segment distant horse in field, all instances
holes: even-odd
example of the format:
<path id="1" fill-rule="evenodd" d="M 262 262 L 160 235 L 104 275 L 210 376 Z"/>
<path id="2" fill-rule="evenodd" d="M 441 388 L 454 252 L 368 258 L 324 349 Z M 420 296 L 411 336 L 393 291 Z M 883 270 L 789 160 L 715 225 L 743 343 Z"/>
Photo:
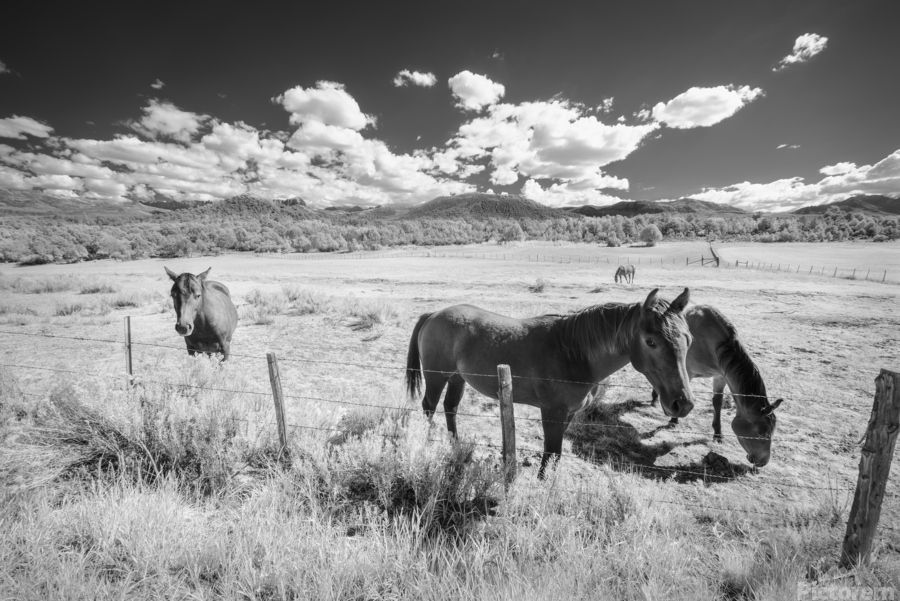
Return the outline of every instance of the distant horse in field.
<path id="1" fill-rule="evenodd" d="M 560 455 L 564 433 L 574 412 L 581 408 L 598 383 L 630 362 L 660 391 L 663 408 L 670 416 L 683 417 L 692 410 L 693 400 L 685 363 L 692 337 L 682 314 L 690 296 L 686 288 L 672 303 L 658 298 L 654 289 L 641 304 L 610 303 L 593 306 L 567 316 L 546 315 L 523 319 L 511 318 L 469 305 L 456 305 L 420 317 L 413 330 L 408 350 L 406 384 L 411 397 L 418 395 L 424 375 L 425 390 L 422 406 L 429 418 L 433 415 L 443 389 L 447 386 L 444 407 L 448 431 L 456 437 L 456 411 L 467 383 L 483 395 L 496 399 L 498 388 L 496 370 L 497 364 L 509 364 L 515 382 L 513 401 L 540 408 L 544 437 L 544 449 L 539 474 L 542 478 L 549 459 Z"/>
<path id="2" fill-rule="evenodd" d="M 166 267 L 165 271 L 174 282 L 171 292 L 177 319 L 175 329 L 185 340 L 188 354 L 192 356 L 197 352 L 203 352 L 209 354 L 221 352 L 225 361 L 229 358 L 231 339 L 237 324 L 237 312 L 227 287 L 221 283 L 207 279 L 210 268 L 198 275 L 188 273 L 176 274 Z"/>
<path id="3" fill-rule="evenodd" d="M 621 281 L 625 283 L 632 283 L 635 275 L 635 269 L 634 265 L 629 264 L 627 265 L 623 265 L 618 267 L 615 274 L 614 279 L 615 283 L 619 283 L 621 279 Z"/>
<path id="4" fill-rule="evenodd" d="M 747 455 L 747 461 L 758 467 L 763 467 L 769 462 L 771 450 L 771 440 L 776 424 L 775 409 L 783 402 L 780 398 L 769 404 L 764 382 L 757 367 L 738 338 L 735 328 L 725 316 L 713 307 L 698 305 L 688 309 L 684 315 L 694 340 L 687 353 L 687 370 L 691 379 L 698 377 L 713 377 L 713 421 L 714 441 L 722 442 L 721 423 L 721 412 L 724 388 L 727 383 L 735 402 L 736 415 L 732 422 L 732 428 Z M 651 403 L 655 405 L 658 395 L 654 389 Z M 670 422 L 678 423 L 677 417 L 673 417 Z"/>

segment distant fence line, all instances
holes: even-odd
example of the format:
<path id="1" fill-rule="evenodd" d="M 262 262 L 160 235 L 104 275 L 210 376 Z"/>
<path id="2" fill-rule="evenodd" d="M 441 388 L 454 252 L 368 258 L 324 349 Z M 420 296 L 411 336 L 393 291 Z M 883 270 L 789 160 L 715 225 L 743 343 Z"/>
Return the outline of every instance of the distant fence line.
<path id="1" fill-rule="evenodd" d="M 447 258 L 529 262 L 536 263 L 616 265 L 630 264 L 650 266 L 681 265 L 682 258 L 676 256 L 666 258 L 578 254 L 514 253 L 495 251 L 411 250 L 392 250 L 382 254 L 378 251 L 358 251 L 343 253 L 294 253 L 286 255 L 274 253 L 254 253 L 259 256 L 289 260 L 352 260 L 375 259 L 430 258 Z M 888 270 L 879 268 L 825 266 L 745 260 L 729 260 L 702 255 L 683 257 L 685 266 L 715 267 L 737 269 L 747 269 L 854 280 L 861 280 L 887 284 L 896 284 L 900 282 L 889 278 Z"/>

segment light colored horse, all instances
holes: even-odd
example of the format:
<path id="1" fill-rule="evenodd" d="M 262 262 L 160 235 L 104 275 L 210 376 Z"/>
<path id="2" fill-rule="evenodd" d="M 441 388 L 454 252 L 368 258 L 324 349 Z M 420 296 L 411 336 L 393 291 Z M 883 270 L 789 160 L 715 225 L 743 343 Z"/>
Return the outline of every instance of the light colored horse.
<path id="1" fill-rule="evenodd" d="M 689 308 L 684 315 L 694 339 L 687 354 L 687 370 L 691 379 L 698 377 L 713 377 L 713 422 L 714 440 L 721 443 L 721 410 L 726 383 L 735 401 L 736 415 L 732 421 L 732 428 L 747 455 L 747 461 L 758 467 L 763 467 L 769 462 L 771 454 L 771 441 L 776 425 L 775 409 L 783 402 L 780 398 L 770 404 L 761 374 L 737 336 L 736 328 L 722 313 L 710 306 L 698 305 Z M 658 395 L 654 389 L 651 403 L 655 404 Z M 670 422 L 677 423 L 679 418 L 673 417 Z"/>
<path id="2" fill-rule="evenodd" d="M 618 267 L 615 274 L 614 279 L 615 283 L 619 283 L 621 279 L 621 281 L 627 283 L 632 283 L 635 275 L 635 269 L 634 265 L 629 264 L 627 265 L 623 265 Z"/>
<path id="3" fill-rule="evenodd" d="M 188 273 L 176 274 L 166 267 L 165 271 L 174 282 L 170 292 L 172 297 L 176 314 L 175 330 L 184 338 L 189 356 L 201 351 L 208 354 L 222 352 L 224 361 L 229 358 L 231 340 L 238 321 L 237 312 L 227 287 L 219 282 L 207 280 L 209 269 L 197 275 Z"/>
<path id="4" fill-rule="evenodd" d="M 680 417 L 689 413 L 694 404 L 684 360 L 692 339 L 682 314 L 689 299 L 689 289 L 685 289 L 671 304 L 657 297 L 657 290 L 653 290 L 641 304 L 611 303 L 593 306 L 568 316 L 546 315 L 523 319 L 511 318 L 469 305 L 458 305 L 422 315 L 413 329 L 408 352 L 406 381 L 410 396 L 417 396 L 424 376 L 425 390 L 422 405 L 430 419 L 445 387 L 444 408 L 448 430 L 456 436 L 456 411 L 467 383 L 483 395 L 498 398 L 497 364 L 509 364 L 514 379 L 513 400 L 540 408 L 544 435 L 544 448 L 539 475 L 543 474 L 549 459 L 561 453 L 563 435 L 574 412 L 580 408 L 598 383 L 630 362 L 659 391 L 664 410 L 671 416 Z"/>

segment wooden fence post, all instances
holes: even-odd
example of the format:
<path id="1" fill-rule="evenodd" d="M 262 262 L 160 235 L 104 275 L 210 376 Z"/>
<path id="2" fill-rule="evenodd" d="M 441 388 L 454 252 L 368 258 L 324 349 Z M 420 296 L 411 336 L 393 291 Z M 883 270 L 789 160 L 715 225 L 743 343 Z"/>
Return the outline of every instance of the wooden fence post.
<path id="1" fill-rule="evenodd" d="M 276 357 L 274 353 L 268 351 L 267 356 L 268 368 L 273 396 L 275 409 L 276 420 L 280 446 L 279 453 L 284 453 L 287 449 L 287 435 L 284 411 L 283 396 L 279 370 Z"/>
<path id="2" fill-rule="evenodd" d="M 900 424 L 900 374 L 883 369 L 875 379 L 876 389 L 873 407 L 861 453 L 857 485 L 844 539 L 840 563 L 841 567 L 848 568 L 867 561 L 880 515 L 885 490 Z"/>
<path id="3" fill-rule="evenodd" d="M 886 271 L 885 269 L 882 280 L 881 282 L 884 283 L 886 278 Z"/>
<path id="4" fill-rule="evenodd" d="M 132 347 L 131 328 L 130 315 L 124 318 L 125 358 L 126 382 L 128 387 L 132 386 L 134 382 L 133 377 L 132 354 Z"/>
<path id="5" fill-rule="evenodd" d="M 502 434 L 502 452 L 505 475 L 505 482 L 507 487 L 515 478 L 517 469 L 517 460 L 513 400 L 512 376 L 509 365 L 502 364 L 497 366 L 497 370 L 499 385 L 499 393 Z"/>
<path id="6" fill-rule="evenodd" d="M 837 277 L 837 272 L 838 270 L 836 266 L 834 272 L 833 277 L 837 278 L 835 277 Z"/>

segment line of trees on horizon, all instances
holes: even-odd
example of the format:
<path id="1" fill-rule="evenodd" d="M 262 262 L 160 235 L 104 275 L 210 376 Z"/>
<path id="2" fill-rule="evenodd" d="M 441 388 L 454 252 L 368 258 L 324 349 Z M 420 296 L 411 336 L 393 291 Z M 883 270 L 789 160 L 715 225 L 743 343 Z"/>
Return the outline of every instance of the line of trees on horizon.
<path id="1" fill-rule="evenodd" d="M 654 233 L 641 235 L 652 225 L 665 241 L 702 238 L 728 241 L 787 242 L 824 242 L 854 240 L 886 241 L 900 239 L 900 218 L 848 212 L 834 208 L 822 215 L 784 216 L 734 215 L 709 217 L 697 214 L 653 214 L 630 217 L 621 216 L 502 219 L 498 218 L 463 219 L 410 219 L 386 220 L 360 214 L 312 217 L 299 213 L 177 211 L 145 218 L 72 218 L 37 216 L 0 216 L 0 261 L 24 264 L 65 263 L 102 259 L 127 260 L 154 257 L 178 257 L 236 251 L 271 252 L 330 252 L 372 250 L 405 245 L 429 246 L 533 240 L 576 242 L 616 246 L 660 238 Z"/>

